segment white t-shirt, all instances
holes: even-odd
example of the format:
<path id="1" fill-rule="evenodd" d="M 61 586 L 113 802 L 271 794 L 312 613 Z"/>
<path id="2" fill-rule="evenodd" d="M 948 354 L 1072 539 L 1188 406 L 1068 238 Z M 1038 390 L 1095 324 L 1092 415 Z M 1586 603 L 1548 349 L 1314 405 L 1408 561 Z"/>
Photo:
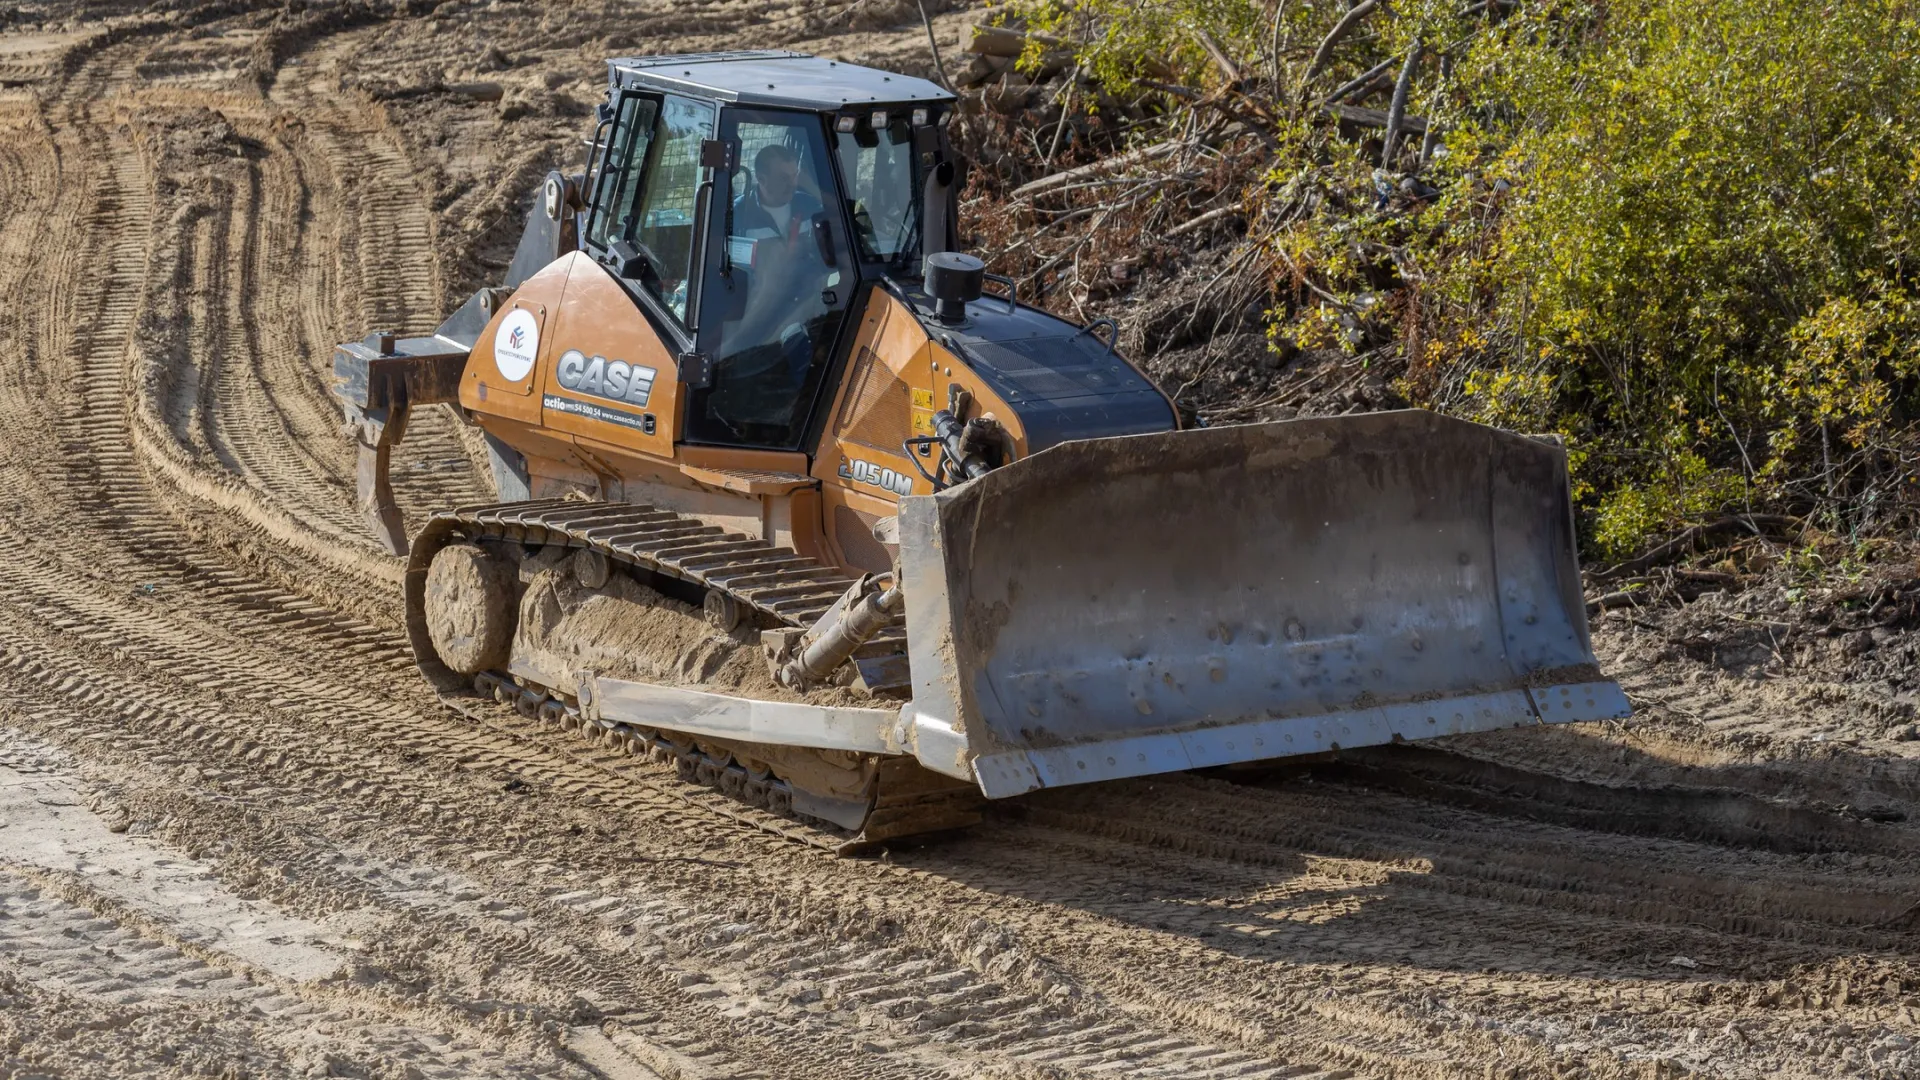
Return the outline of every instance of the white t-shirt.
<path id="1" fill-rule="evenodd" d="M 790 200 L 789 203 L 781 206 L 762 206 L 772 219 L 776 226 L 779 235 L 783 238 L 788 235 L 788 229 L 792 214 L 792 205 Z"/>

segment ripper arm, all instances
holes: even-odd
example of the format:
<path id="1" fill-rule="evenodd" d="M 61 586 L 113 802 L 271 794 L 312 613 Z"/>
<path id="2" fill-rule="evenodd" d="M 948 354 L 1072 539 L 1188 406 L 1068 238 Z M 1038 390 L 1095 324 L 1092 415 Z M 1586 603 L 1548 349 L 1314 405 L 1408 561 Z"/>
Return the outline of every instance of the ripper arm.
<path id="1" fill-rule="evenodd" d="M 337 346 L 334 355 L 335 394 L 341 399 L 346 429 L 357 445 L 356 492 L 358 507 L 377 541 L 391 554 L 406 555 L 409 546 L 404 521 L 393 495 L 390 480 L 391 449 L 403 439 L 412 406 L 457 401 L 459 382 L 470 348 L 443 336 L 400 339 L 390 332 L 376 331 L 361 341 Z"/>

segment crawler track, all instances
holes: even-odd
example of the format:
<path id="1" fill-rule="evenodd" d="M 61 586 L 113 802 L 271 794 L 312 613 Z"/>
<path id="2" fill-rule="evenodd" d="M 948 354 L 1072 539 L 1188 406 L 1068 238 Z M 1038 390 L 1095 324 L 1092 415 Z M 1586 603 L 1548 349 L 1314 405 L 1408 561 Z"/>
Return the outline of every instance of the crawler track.
<path id="1" fill-rule="evenodd" d="M 651 506 L 586 502 L 561 499 L 474 507 L 435 514 L 412 543 L 406 578 L 408 631 L 417 655 L 432 658 L 433 652 L 425 627 L 424 592 L 427 573 L 434 555 L 456 540 L 494 540 L 535 548 L 551 545 L 600 552 L 622 567 L 652 578 L 693 586 L 696 598 L 706 591 L 723 592 L 773 626 L 808 627 L 854 583 L 840 571 L 762 539 L 752 538 Z M 878 634 L 872 645 L 893 652 L 904 646 L 904 635 L 895 627 Z"/>
<path id="2" fill-rule="evenodd" d="M 812 625 L 854 582 L 839 572 L 791 550 L 650 506 L 586 502 L 563 499 L 469 508 L 436 514 L 412 543 L 405 585 L 409 637 L 422 668 L 454 709 L 466 710 L 465 679 L 437 662 L 425 615 L 425 584 L 434 555 L 455 541 L 505 544 L 528 550 L 557 548 L 597 552 L 612 561 L 614 572 L 633 575 L 663 589 L 680 588 L 693 601 L 719 591 L 763 625 L 803 628 Z M 977 821 L 978 792 L 971 785 L 933 774 L 906 758 L 870 757 L 871 780 L 865 806 L 841 807 L 841 828 L 796 809 L 795 790 L 775 756 L 766 771 L 742 762 L 771 754 L 804 755 L 809 751 L 745 746 L 611 721 L 584 721 L 569 688 L 539 685 L 505 673 L 483 673 L 473 684 L 480 695 L 573 730 L 587 730 L 628 750 L 675 763 L 682 778 L 704 784 L 772 814 L 743 818 L 761 824 L 795 817 L 812 828 L 807 841 L 850 855 L 887 841 L 968 826 Z M 904 653 L 905 639 L 900 628 L 887 628 L 862 647 L 862 657 L 883 658 Z M 847 801 L 828 792 L 813 793 L 812 805 Z M 783 836 L 800 837 L 788 824 L 769 825 Z"/>

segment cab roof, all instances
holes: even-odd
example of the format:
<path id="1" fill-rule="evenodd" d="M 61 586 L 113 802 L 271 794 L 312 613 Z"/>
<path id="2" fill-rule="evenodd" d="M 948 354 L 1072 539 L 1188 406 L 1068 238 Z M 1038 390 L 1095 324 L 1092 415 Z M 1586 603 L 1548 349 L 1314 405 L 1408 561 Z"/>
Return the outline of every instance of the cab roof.
<path id="1" fill-rule="evenodd" d="M 765 50 L 618 58 L 608 60 L 612 82 L 620 88 L 659 90 L 748 105 L 796 107 L 822 111 L 872 103 L 941 102 L 953 100 L 954 94 L 927 80 L 796 52 Z"/>

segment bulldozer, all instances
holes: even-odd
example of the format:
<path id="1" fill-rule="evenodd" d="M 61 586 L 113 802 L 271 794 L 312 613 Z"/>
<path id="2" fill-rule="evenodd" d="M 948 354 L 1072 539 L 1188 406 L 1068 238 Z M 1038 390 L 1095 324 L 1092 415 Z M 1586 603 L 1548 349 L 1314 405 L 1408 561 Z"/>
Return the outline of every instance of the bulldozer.
<path id="1" fill-rule="evenodd" d="M 1627 716 L 1627 698 L 1594 662 L 1580 585 L 1566 458 L 1561 444 L 1415 409 L 1212 428 L 1183 424 L 1171 398 L 1118 351 L 1114 322 L 1072 323 L 1020 301 L 1016 284 L 959 249 L 960 161 L 947 136 L 957 99 L 933 82 L 796 52 L 761 51 L 612 59 L 581 172 L 547 174 L 501 285 L 480 289 L 425 338 L 378 331 L 334 350 L 335 390 L 358 448 L 358 502 L 377 541 L 405 558 L 406 627 L 420 670 L 451 701 L 480 695 L 676 764 L 683 776 L 858 846 L 969 825 L 988 801 L 1055 787 L 1274 760 L 1488 729 Z M 483 440 L 499 502 L 436 511 L 409 536 L 388 473 L 413 408 L 449 405 Z"/>

